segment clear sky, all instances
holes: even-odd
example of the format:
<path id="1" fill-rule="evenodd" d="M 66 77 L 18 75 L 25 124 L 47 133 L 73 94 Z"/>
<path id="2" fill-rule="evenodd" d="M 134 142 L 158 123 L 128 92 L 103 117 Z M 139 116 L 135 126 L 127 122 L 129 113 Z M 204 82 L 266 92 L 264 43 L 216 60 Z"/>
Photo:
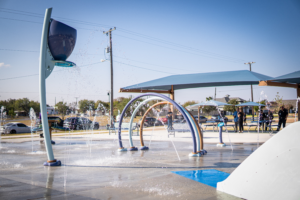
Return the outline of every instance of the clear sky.
<path id="1" fill-rule="evenodd" d="M 102 32 L 116 26 L 113 36 L 114 80 L 114 97 L 124 96 L 128 97 L 130 93 L 118 93 L 119 88 L 154 79 L 174 74 L 185 74 L 190 73 L 241 70 L 250 69 L 244 62 L 255 61 L 251 69 L 256 72 L 274 77 L 300 70 L 299 62 L 300 44 L 300 0 L 270 0 L 266 1 L 260 0 L 214 0 L 206 1 L 202 0 L 188 1 L 165 0 L 131 1 L 120 0 L 116 1 L 106 1 L 94 0 L 80 1 L 0 0 L 0 99 L 17 98 L 26 97 L 33 100 L 39 100 L 38 69 L 39 52 L 43 19 L 46 8 L 53 7 L 52 17 L 77 29 L 77 41 L 73 54 L 67 59 L 76 63 L 77 67 L 69 69 L 56 67 L 54 71 L 47 80 L 47 103 L 53 105 L 56 97 L 57 102 L 63 100 L 69 102 L 75 101 L 75 99 L 108 100 L 107 92 L 110 88 L 110 61 L 101 62 L 101 59 L 109 58 L 109 54 L 104 54 L 104 49 L 108 44 L 108 37 Z M 214 88 L 197 88 L 199 89 L 180 90 L 175 92 L 175 100 L 182 103 L 189 100 L 203 101 L 205 97 L 214 95 Z M 261 90 L 265 93 L 269 100 L 273 100 L 277 92 L 285 99 L 296 99 L 296 90 L 287 88 L 254 86 L 254 100 L 259 101 Z M 250 100 L 250 86 L 240 86 L 238 87 L 217 87 L 217 98 L 228 94 Z"/>

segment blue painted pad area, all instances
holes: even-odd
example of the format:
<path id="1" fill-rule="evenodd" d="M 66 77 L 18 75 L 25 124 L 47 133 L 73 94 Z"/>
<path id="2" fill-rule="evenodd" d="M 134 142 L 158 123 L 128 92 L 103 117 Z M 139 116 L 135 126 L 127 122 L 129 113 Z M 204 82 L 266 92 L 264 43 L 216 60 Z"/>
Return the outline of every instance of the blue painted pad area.
<path id="1" fill-rule="evenodd" d="M 183 171 L 173 171 L 171 172 L 182 176 L 193 180 L 216 188 L 217 187 L 217 183 L 225 180 L 225 179 L 231 174 L 220 171 L 213 169 L 209 169 L 211 170 L 201 170 Z"/>

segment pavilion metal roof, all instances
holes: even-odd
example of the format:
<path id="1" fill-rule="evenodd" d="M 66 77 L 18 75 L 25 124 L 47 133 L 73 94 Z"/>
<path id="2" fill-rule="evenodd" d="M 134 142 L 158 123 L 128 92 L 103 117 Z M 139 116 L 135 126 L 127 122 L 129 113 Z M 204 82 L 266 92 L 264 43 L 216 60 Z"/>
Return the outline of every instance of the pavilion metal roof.
<path id="1" fill-rule="evenodd" d="M 293 83 L 300 84 L 300 71 L 297 71 L 284 75 L 274 78 L 272 81 L 280 82 L 289 83 Z"/>
<path id="2" fill-rule="evenodd" d="M 170 90 L 172 86 L 174 90 L 183 89 L 203 87 L 229 86 L 242 85 L 248 85 L 252 84 L 254 85 L 259 84 L 259 81 L 266 80 L 274 80 L 274 78 L 272 77 L 257 73 L 252 71 L 244 70 L 237 71 L 229 71 L 219 72 L 201 73 L 191 74 L 173 75 L 153 80 L 121 88 L 123 90 L 143 89 L 146 90 Z"/>

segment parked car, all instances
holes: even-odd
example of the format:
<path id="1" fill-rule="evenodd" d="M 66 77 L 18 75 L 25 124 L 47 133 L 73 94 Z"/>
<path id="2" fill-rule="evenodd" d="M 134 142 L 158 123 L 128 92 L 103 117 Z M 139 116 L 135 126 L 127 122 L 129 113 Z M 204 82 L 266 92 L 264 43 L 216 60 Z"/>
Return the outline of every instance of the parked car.
<path id="1" fill-rule="evenodd" d="M 183 115 L 175 115 L 175 119 L 183 120 L 184 119 Z"/>
<path id="2" fill-rule="evenodd" d="M 68 128 L 72 130 L 80 130 L 91 129 L 93 125 L 93 122 L 90 120 L 86 118 L 80 117 L 71 117 L 66 119 L 65 118 L 63 126 L 64 128 Z M 100 126 L 98 122 L 95 122 L 94 125 L 93 129 L 99 129 Z"/>
<path id="3" fill-rule="evenodd" d="M 164 123 L 165 125 L 167 122 L 167 118 L 165 117 L 163 118 L 158 118 L 158 121 L 160 121 Z"/>
<path id="4" fill-rule="evenodd" d="M 220 120 L 220 115 L 212 115 L 211 120 Z"/>
<path id="5" fill-rule="evenodd" d="M 205 123 L 207 120 L 207 118 L 203 116 L 200 116 L 200 121 L 198 122 L 202 123 Z M 177 119 L 179 120 L 175 120 L 172 122 L 177 123 L 186 123 L 186 120 L 185 119 L 181 120 Z M 197 123 L 198 121 L 198 116 L 199 115 L 195 115 L 193 116 L 195 119 Z"/>
<path id="6" fill-rule="evenodd" d="M 11 133 L 9 134 L 24 133 L 29 133 L 31 132 L 31 128 L 24 124 L 19 122 L 12 122 L 5 124 L 6 125 L 0 127 L 0 133 L 3 134 L 7 134 Z"/>
<path id="7" fill-rule="evenodd" d="M 200 118 L 199 122 L 202 123 L 206 123 L 206 122 L 208 119 L 206 117 L 202 116 L 200 116 Z M 198 122 L 198 115 L 194 115 L 195 120 Z"/>
<path id="8" fill-rule="evenodd" d="M 52 120 L 51 121 L 55 120 L 55 122 L 51 122 L 51 126 L 60 126 L 62 127 L 64 122 L 65 121 L 60 118 L 61 117 L 54 116 L 48 116 L 48 120 Z M 37 119 L 36 122 L 36 127 L 38 127 L 41 123 L 40 119 Z"/>
<path id="9" fill-rule="evenodd" d="M 144 121 L 143 127 L 149 127 L 150 125 L 148 122 Z M 142 118 L 138 121 L 137 126 L 140 127 L 141 126 L 141 122 Z"/>
<path id="10" fill-rule="evenodd" d="M 147 127 L 152 126 L 156 125 L 154 126 L 159 126 L 163 125 L 163 123 L 155 118 L 151 117 L 146 117 L 145 122 L 144 120 L 144 125 L 142 126 Z M 140 126 L 140 125 L 142 118 L 141 118 L 138 123 L 139 128 Z"/>
<path id="11" fill-rule="evenodd" d="M 173 123 L 185 123 L 186 122 L 185 119 L 177 119 L 173 120 Z"/>

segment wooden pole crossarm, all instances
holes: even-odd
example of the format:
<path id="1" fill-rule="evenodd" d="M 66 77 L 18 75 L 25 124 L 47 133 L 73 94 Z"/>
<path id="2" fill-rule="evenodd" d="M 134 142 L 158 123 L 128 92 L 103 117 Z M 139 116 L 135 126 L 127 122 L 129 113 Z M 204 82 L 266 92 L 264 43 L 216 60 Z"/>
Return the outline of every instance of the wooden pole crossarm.
<path id="1" fill-rule="evenodd" d="M 259 86 L 272 86 L 283 87 L 298 88 L 299 88 L 299 85 L 297 84 L 283 83 L 271 81 L 260 81 L 259 84 Z"/>

